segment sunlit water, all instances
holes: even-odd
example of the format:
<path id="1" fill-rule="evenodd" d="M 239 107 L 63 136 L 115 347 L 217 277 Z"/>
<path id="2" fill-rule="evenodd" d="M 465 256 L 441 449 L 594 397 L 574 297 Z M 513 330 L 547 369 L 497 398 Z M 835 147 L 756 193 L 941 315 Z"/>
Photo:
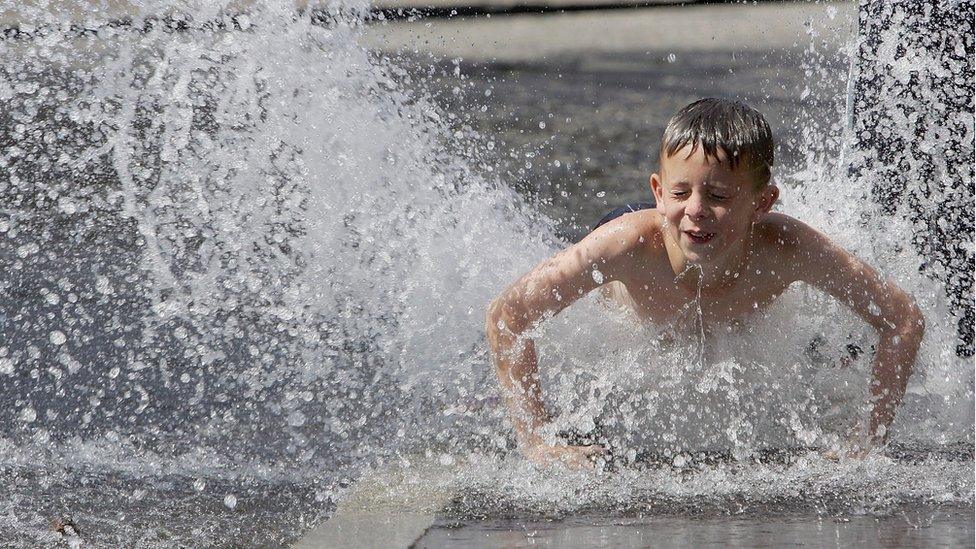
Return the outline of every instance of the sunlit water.
<path id="1" fill-rule="evenodd" d="M 49 521 L 70 517 L 88 543 L 105 546 L 281 544 L 328 515 L 345 490 L 367 467 L 403 466 L 420 454 L 452 471 L 445 481 L 463 494 L 447 510 L 454 517 L 555 517 L 578 514 L 793 512 L 879 514 L 920 506 L 972 506 L 973 365 L 954 355 L 954 325 L 940 284 L 919 273 L 908 224 L 878 214 L 866 185 L 839 180 L 844 169 L 843 70 L 814 50 L 796 54 L 824 102 L 792 138 L 791 159 L 777 172 L 785 191 L 781 209 L 813 224 L 887 273 L 917 297 L 926 315 L 928 332 L 887 453 L 837 465 L 819 456 L 851 429 L 867 390 L 870 352 L 851 360 L 848 345 L 870 350 L 873 336 L 854 316 L 821 295 L 797 287 L 743 328 L 703 340 L 675 336 L 667 329 L 640 327 L 592 298 L 538 328 L 547 395 L 558 415 L 552 429 L 588 433 L 610 440 L 619 461 L 599 476 L 537 471 L 515 456 L 484 345 L 483 308 L 500 289 L 588 223 L 549 218 L 516 191 L 540 164 L 527 149 L 515 175 L 505 142 L 478 127 L 478 109 L 450 109 L 425 91 L 464 76 L 431 77 L 417 59 L 392 60 L 358 45 L 362 25 L 352 7 L 314 19 L 280 3 L 231 19 L 219 6 L 153 5 L 144 12 L 176 17 L 84 30 L 69 25 L 66 13 L 23 8 L 32 24 L 2 43 L 0 67 L 2 118 L 0 252 L 3 274 L 0 358 L 5 496 L 0 531 L 13 545 L 32 546 L 61 539 Z M 500 101 L 478 91 L 478 105 Z"/>

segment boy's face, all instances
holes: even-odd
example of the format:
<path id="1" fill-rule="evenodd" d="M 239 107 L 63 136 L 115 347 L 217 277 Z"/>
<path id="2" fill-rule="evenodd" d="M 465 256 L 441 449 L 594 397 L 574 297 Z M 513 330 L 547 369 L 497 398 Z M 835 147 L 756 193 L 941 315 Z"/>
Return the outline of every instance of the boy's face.
<path id="1" fill-rule="evenodd" d="M 769 210 L 778 196 L 777 188 L 769 184 L 760 189 L 756 188 L 755 173 L 748 168 L 746 159 L 742 159 L 734 171 L 727 163 L 708 158 L 699 145 L 689 157 L 690 145 L 661 160 L 661 174 L 652 174 L 650 184 L 657 202 L 657 210 L 667 221 L 665 229 L 689 262 L 697 264 L 720 264 L 724 258 L 735 257 L 734 251 L 744 249 L 752 223 Z"/>

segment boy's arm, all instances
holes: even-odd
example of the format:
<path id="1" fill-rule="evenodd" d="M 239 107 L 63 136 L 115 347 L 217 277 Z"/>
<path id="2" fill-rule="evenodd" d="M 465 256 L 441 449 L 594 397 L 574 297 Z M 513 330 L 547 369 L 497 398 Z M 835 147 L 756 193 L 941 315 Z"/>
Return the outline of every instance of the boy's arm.
<path id="1" fill-rule="evenodd" d="M 897 407 L 905 392 L 924 332 L 924 319 L 913 299 L 893 282 L 885 279 L 873 268 L 832 242 L 827 237 L 807 226 L 798 223 L 790 229 L 796 237 L 793 257 L 797 278 L 823 290 L 846 304 L 877 331 L 879 339 L 873 361 L 873 378 L 870 386 L 872 410 L 868 427 L 869 444 L 885 443 Z"/>
<path id="2" fill-rule="evenodd" d="M 496 371 L 515 431 L 519 447 L 526 456 L 538 463 L 561 461 L 576 468 L 589 466 L 588 456 L 604 452 L 599 446 L 580 447 L 548 445 L 544 442 L 538 430 L 549 421 L 543 402 L 534 343 L 524 333 L 545 316 L 556 314 L 593 289 L 618 278 L 632 260 L 634 252 L 643 240 L 635 223 L 630 221 L 614 220 L 601 227 L 582 240 L 542 262 L 507 288 L 489 304 L 486 319 L 486 332 Z"/>

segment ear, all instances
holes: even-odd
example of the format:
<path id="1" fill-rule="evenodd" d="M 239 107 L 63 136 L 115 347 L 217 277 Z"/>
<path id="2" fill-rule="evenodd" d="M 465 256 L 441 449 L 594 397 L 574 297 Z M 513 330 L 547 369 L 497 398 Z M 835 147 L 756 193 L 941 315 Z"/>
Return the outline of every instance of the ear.
<path id="1" fill-rule="evenodd" d="M 768 184 L 761 190 L 756 202 L 756 214 L 763 215 L 769 212 L 779 196 L 780 191 L 779 191 L 778 187 L 772 184 Z"/>
<path id="2" fill-rule="evenodd" d="M 663 189 L 660 175 L 656 173 L 652 173 L 649 180 L 649 184 L 656 203 L 656 210 L 663 215 Z"/>

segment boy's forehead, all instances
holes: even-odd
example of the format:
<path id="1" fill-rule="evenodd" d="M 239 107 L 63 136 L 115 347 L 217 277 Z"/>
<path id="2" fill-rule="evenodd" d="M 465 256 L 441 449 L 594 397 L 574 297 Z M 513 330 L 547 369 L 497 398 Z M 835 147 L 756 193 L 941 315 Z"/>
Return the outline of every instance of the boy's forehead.
<path id="1" fill-rule="evenodd" d="M 661 159 L 661 167 L 662 174 L 678 177 L 696 174 L 701 175 L 708 174 L 710 179 L 718 178 L 723 179 L 737 179 L 741 172 L 746 170 L 733 169 L 724 152 L 719 152 L 719 158 L 714 158 L 707 155 L 699 148 L 689 155 L 687 148 L 681 150 L 670 156 L 666 156 Z M 739 163 L 740 167 L 745 163 Z"/>
<path id="2" fill-rule="evenodd" d="M 697 145 L 686 145 L 671 155 L 662 155 L 661 163 L 679 164 L 686 167 L 693 166 L 723 166 L 730 169 L 729 157 L 727 152 L 721 148 L 716 148 L 714 156 L 706 154 L 704 147 Z"/>

